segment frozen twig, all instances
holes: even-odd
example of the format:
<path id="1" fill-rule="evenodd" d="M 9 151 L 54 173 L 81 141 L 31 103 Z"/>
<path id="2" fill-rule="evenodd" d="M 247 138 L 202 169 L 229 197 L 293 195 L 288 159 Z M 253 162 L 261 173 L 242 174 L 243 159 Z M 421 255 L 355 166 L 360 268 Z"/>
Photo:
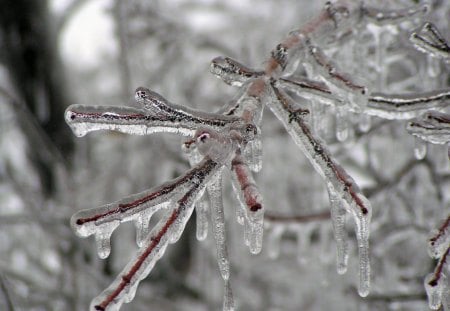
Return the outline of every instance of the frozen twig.
<path id="1" fill-rule="evenodd" d="M 418 31 L 412 32 L 409 39 L 414 45 L 417 49 L 434 57 L 443 59 L 447 62 L 450 62 L 450 46 L 440 33 L 434 24 L 427 22 L 422 25 Z"/>

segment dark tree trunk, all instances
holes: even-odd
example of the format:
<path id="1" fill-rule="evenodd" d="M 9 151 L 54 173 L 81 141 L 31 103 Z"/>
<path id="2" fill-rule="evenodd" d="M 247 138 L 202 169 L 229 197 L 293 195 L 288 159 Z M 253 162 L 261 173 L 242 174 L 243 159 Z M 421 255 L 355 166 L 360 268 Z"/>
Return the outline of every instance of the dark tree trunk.
<path id="1" fill-rule="evenodd" d="M 65 91 L 63 71 L 59 57 L 53 21 L 47 6 L 47 1 L 11 0 L 0 0 L 0 51 L 0 60 L 8 71 L 15 90 L 15 94 L 26 107 L 28 115 L 35 120 L 19 119 L 32 149 L 31 157 L 39 171 L 44 191 L 49 194 L 55 189 L 54 162 L 56 161 L 55 157 L 48 157 L 49 151 L 38 150 L 52 145 L 53 153 L 58 155 L 60 161 L 70 155 L 73 149 L 73 137 L 64 121 L 64 110 L 69 104 Z M 47 146 L 35 140 L 36 135 L 29 127 L 30 121 L 41 128 L 47 142 Z"/>

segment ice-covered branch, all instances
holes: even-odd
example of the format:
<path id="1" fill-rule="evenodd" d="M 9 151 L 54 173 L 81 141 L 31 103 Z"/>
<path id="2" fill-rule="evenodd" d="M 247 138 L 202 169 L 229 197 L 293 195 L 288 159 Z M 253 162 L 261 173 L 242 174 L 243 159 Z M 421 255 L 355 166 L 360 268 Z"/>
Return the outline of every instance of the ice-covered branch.
<path id="1" fill-rule="evenodd" d="M 146 88 L 140 87 L 135 91 L 135 99 L 143 108 L 100 106 L 95 106 L 73 105 L 67 108 L 65 115 L 66 121 L 72 129 L 75 135 L 79 136 L 83 136 L 92 131 L 103 130 L 112 130 L 135 135 L 147 135 L 160 132 L 176 133 L 185 136 L 192 136 L 199 126 L 208 126 L 217 129 L 241 120 L 237 117 L 227 116 L 211 113 L 207 113 L 198 111 L 170 103 L 160 95 Z"/>
<path id="2" fill-rule="evenodd" d="M 419 116 L 430 109 L 444 108 L 450 106 L 450 89 L 445 89 L 441 90 L 438 90 L 412 94 L 405 94 L 401 95 L 378 93 L 372 93 L 368 100 L 368 104 L 365 110 L 367 114 L 393 120 L 394 119 L 398 120 L 411 119 Z"/>
<path id="3" fill-rule="evenodd" d="M 435 25 L 429 22 L 427 22 L 422 25 L 418 31 L 412 32 L 409 39 L 414 45 L 417 49 L 434 57 L 443 59 L 447 62 L 450 62 L 450 47 L 446 40 L 443 37 Z"/>
<path id="4" fill-rule="evenodd" d="M 450 252 L 450 215 L 433 236 L 429 239 L 429 249 L 430 255 L 434 258 L 439 259 L 438 263 L 433 273 L 429 274 L 425 279 L 425 287 L 428 297 L 430 309 L 438 310 L 442 304 L 443 296 L 448 294 L 446 290 L 449 287 L 448 282 L 448 269 L 449 263 L 446 261 Z"/>
<path id="5" fill-rule="evenodd" d="M 422 115 L 419 119 L 412 121 L 407 124 L 407 131 L 411 134 L 433 144 L 444 144 L 450 142 L 450 115 L 446 113 L 442 113 L 437 111 L 431 111 Z"/>
<path id="6" fill-rule="evenodd" d="M 369 229 L 371 214 L 371 207 L 369 202 L 361 192 L 355 182 L 331 156 L 320 139 L 314 136 L 307 124 L 305 118 L 298 114 L 293 120 L 292 115 L 291 100 L 287 94 L 275 87 L 272 82 L 270 94 L 268 96 L 266 104 L 282 123 L 287 131 L 309 160 L 316 170 L 324 179 L 331 194 L 330 199 L 332 203 L 332 213 L 334 225 L 336 229 L 336 234 L 339 239 L 337 245 L 345 246 L 344 242 L 341 243 L 342 213 L 339 209 L 335 209 L 335 203 L 342 200 L 347 211 L 352 215 L 356 225 L 356 232 L 360 257 L 360 277 L 359 292 L 361 296 L 366 296 L 369 290 L 370 274 L 368 249 Z M 343 249 L 337 252 L 342 254 L 343 259 L 346 253 Z M 339 260 L 340 263 L 345 260 Z"/>

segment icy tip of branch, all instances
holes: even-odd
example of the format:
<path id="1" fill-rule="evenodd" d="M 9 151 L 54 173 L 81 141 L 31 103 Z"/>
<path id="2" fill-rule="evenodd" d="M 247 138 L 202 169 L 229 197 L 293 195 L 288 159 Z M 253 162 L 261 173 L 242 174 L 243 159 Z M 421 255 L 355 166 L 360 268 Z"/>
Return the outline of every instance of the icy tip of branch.
<path id="1" fill-rule="evenodd" d="M 251 69 L 236 61 L 228 57 L 219 56 L 215 58 L 211 61 L 210 68 L 210 72 L 217 77 L 221 79 L 226 83 L 230 85 L 240 87 L 246 82 L 250 80 L 264 75 L 264 72 Z"/>

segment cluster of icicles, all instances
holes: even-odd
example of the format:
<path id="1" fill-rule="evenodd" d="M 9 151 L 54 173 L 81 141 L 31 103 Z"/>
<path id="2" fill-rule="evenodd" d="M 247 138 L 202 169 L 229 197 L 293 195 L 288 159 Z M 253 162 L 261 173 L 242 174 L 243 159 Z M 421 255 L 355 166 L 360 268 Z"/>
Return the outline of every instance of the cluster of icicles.
<path id="1" fill-rule="evenodd" d="M 137 229 L 138 252 L 111 285 L 91 302 L 91 310 L 118 310 L 123 303 L 131 301 L 140 281 L 148 275 L 155 264 L 163 255 L 168 244 L 177 242 L 195 207 L 197 218 L 197 237 L 200 241 L 206 238 L 208 227 L 208 209 L 210 209 L 213 235 L 216 243 L 219 269 L 224 282 L 224 310 L 234 310 L 235 306 L 230 284 L 230 264 L 228 259 L 222 198 L 222 174 L 226 169 L 231 171 L 233 189 L 241 204 L 237 211 L 237 221 L 244 226 L 244 241 L 253 254 L 259 253 L 262 247 L 264 204 L 252 174 L 261 170 L 262 149 L 260 124 L 262 119 L 263 107 L 267 106 L 283 125 L 288 133 L 326 183 L 331 207 L 331 216 L 337 248 L 337 271 L 342 274 L 347 270 L 348 252 L 345 228 L 346 212 L 354 219 L 359 255 L 359 295 L 366 296 L 369 292 L 370 275 L 369 252 L 369 228 L 371 216 L 371 206 L 354 181 L 329 153 L 323 142 L 312 129 L 312 124 L 320 123 L 315 118 L 315 111 L 324 105 L 332 105 L 343 119 L 348 111 L 361 114 L 363 120 L 367 120 L 367 115 L 390 119 L 417 119 L 409 124 L 408 131 L 425 141 L 442 144 L 450 141 L 450 124 L 448 115 L 437 111 L 429 112 L 430 108 L 442 109 L 450 95 L 450 90 L 434 91 L 422 94 L 396 95 L 373 93 L 340 70 L 326 55 L 319 46 L 327 44 L 336 45 L 348 37 L 349 32 L 357 31 L 357 24 L 397 24 L 405 20 L 425 14 L 428 6 L 420 6 L 394 11 L 383 11 L 361 5 L 333 4 L 328 2 L 320 14 L 299 30 L 291 32 L 272 52 L 264 70 L 253 70 L 227 57 L 218 57 L 211 62 L 211 72 L 228 84 L 240 88 L 241 96 L 237 101 L 215 113 L 201 112 L 171 103 L 159 94 L 142 87 L 136 89 L 135 98 L 141 108 L 73 105 L 66 110 L 66 120 L 76 135 L 81 137 L 92 131 L 111 130 L 136 135 L 147 135 L 158 132 L 173 133 L 188 137 L 182 148 L 188 156 L 192 168 L 179 177 L 154 188 L 103 206 L 78 212 L 72 218 L 72 227 L 83 238 L 94 234 L 100 258 L 105 258 L 110 254 L 110 235 L 124 221 L 134 221 Z M 427 24 L 418 32 L 411 36 L 413 43 L 422 50 L 435 56 L 448 59 L 448 47 L 435 28 Z M 159 210 L 165 210 L 165 214 L 153 229 L 149 228 L 150 217 Z M 338 140 L 344 140 L 347 136 L 348 126 L 338 123 L 336 133 Z M 306 75 L 295 75 L 297 67 L 302 67 Z M 415 153 L 424 157 L 423 147 Z M 432 46 L 439 39 L 440 46 Z"/>

